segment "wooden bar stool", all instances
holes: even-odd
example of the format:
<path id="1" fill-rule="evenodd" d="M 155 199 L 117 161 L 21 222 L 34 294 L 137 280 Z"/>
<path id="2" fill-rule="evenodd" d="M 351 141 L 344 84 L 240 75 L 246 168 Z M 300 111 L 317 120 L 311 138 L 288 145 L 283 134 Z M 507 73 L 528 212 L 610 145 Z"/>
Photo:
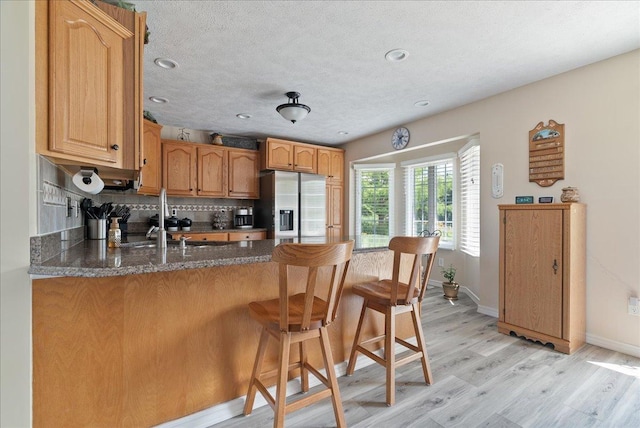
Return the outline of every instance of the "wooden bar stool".
<path id="1" fill-rule="evenodd" d="M 392 278 L 373 282 L 353 285 L 353 293 L 365 298 L 358 323 L 347 369 L 347 375 L 352 375 L 355 367 L 358 351 L 386 367 L 386 403 L 390 406 L 395 403 L 395 368 L 415 360 L 421 360 L 425 382 L 431 385 L 432 377 L 420 319 L 420 307 L 433 264 L 439 241 L 439 236 L 432 237 L 394 237 L 389 244 L 389 249 L 394 251 L 394 258 Z M 364 318 L 367 308 L 385 315 L 385 335 L 361 341 L 360 337 Z M 396 336 L 396 315 L 407 313 L 411 313 L 417 343 L 417 347 Z M 402 253 L 413 259 L 408 283 L 399 283 Z M 414 352 L 408 356 L 396 361 L 394 347 L 396 342 Z M 383 359 L 364 346 L 384 340 L 384 356 Z M 424 275 L 421 282 L 419 278 L 422 255 L 427 257 L 424 267 Z"/>
<path id="2" fill-rule="evenodd" d="M 288 243 L 279 245 L 273 250 L 272 261 L 279 263 L 279 299 L 249 303 L 250 316 L 262 324 L 262 331 L 244 408 L 244 414 L 249 416 L 253 407 L 256 391 L 260 391 L 275 412 L 274 427 L 283 427 L 285 415 L 331 395 L 338 428 L 346 425 L 330 345 L 327 327 L 335 318 L 354 244 L 353 240 L 328 244 L 302 244 Z M 286 403 L 286 387 L 289 371 L 300 369 L 302 392 L 309 391 L 308 372 L 316 376 L 327 388 L 294 401 Z M 326 377 L 308 362 L 305 341 L 318 338 L 320 342 Z M 275 338 L 279 343 L 279 364 L 276 370 L 261 372 L 269 337 Z M 292 364 L 289 363 L 290 346 L 299 343 L 300 360 Z M 265 381 L 276 376 L 276 394 L 275 398 L 268 392 Z M 304 281 L 305 292 L 289 295 L 297 280 Z M 300 268 L 296 268 L 295 280 L 291 267 L 307 267 L 306 275 L 300 275 Z"/>

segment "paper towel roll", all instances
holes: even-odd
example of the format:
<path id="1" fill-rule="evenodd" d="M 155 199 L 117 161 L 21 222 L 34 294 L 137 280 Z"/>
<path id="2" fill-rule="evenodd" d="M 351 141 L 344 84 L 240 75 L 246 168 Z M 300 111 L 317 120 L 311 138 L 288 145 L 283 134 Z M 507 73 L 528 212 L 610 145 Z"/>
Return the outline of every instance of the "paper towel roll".
<path id="1" fill-rule="evenodd" d="M 97 169 L 87 169 L 83 168 L 72 177 L 72 182 L 81 190 L 90 194 L 97 194 L 104 189 L 104 183 L 102 179 L 98 176 Z"/>

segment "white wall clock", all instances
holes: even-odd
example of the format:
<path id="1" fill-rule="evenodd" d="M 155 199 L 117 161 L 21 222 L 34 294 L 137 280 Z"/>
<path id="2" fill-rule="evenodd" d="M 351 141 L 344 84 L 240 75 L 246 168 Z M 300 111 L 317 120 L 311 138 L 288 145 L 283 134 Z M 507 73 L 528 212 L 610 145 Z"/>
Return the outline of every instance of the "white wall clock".
<path id="1" fill-rule="evenodd" d="M 404 148 L 408 145 L 410 138 L 410 134 L 407 128 L 401 127 L 395 130 L 393 134 L 391 142 L 394 149 L 399 150 Z"/>

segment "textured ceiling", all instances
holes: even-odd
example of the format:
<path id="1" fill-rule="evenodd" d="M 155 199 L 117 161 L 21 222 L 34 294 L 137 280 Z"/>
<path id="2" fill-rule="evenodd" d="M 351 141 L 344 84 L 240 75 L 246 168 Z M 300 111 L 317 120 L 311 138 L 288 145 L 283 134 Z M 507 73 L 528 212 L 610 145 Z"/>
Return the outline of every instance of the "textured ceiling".
<path id="1" fill-rule="evenodd" d="M 439 1 L 141 1 L 132 0 L 138 11 L 146 11 L 151 43 L 145 46 L 144 75 L 145 106 L 161 124 L 232 135 L 262 138 L 270 136 L 329 145 L 337 145 L 500 93 L 538 80 L 640 48 L 640 2 L 508 1 L 475 2 Z M 286 101 L 286 91 L 300 91 L 300 101 L 311 108 L 311 114 L 294 125 L 284 120 L 274 109 Z M 390 63 L 384 59 L 385 52 L 398 47 L 410 52 L 404 62 Z M 170 71 L 154 65 L 154 59 L 161 57 L 174 59 L 180 66 Z M 165 97 L 171 102 L 161 105 L 148 101 L 149 96 Z M 418 100 L 430 100 L 428 107 L 413 106 Z M 250 120 L 237 119 L 238 112 L 252 115 Z"/>

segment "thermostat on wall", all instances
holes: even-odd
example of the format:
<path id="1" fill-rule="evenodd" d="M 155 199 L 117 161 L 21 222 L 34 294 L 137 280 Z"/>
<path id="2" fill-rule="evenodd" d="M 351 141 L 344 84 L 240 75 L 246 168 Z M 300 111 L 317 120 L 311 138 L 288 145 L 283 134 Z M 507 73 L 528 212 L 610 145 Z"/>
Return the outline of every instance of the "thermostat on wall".
<path id="1" fill-rule="evenodd" d="M 554 198 L 549 196 L 545 197 L 539 197 L 539 203 L 553 203 Z"/>
<path id="2" fill-rule="evenodd" d="M 533 196 L 516 196 L 515 199 L 515 203 L 518 204 L 533 204 L 534 200 Z"/>

